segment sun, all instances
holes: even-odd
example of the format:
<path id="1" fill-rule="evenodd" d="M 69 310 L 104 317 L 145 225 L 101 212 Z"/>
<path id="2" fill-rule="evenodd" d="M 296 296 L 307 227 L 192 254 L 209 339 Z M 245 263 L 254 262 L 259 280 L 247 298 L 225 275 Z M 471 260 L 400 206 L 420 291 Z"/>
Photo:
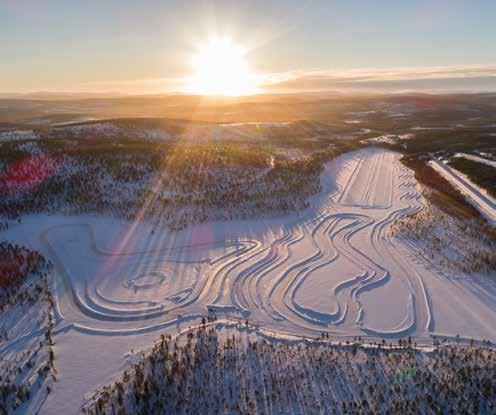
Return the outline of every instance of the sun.
<path id="1" fill-rule="evenodd" d="M 257 76 L 252 71 L 246 59 L 246 50 L 240 46 L 234 43 L 228 38 L 221 38 L 217 37 L 209 40 L 208 43 L 199 48 L 192 59 L 193 74 L 188 80 L 187 90 L 192 93 L 206 95 L 216 95 L 231 96 L 248 95 L 257 93 L 258 87 Z"/>

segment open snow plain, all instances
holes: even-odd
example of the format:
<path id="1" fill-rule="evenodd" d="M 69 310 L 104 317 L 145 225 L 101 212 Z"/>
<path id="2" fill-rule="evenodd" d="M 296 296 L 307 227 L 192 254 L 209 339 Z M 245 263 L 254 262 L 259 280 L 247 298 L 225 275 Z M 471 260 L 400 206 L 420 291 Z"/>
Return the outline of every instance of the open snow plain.
<path id="1" fill-rule="evenodd" d="M 30 216 L 6 232 L 8 239 L 41 250 L 55 265 L 54 287 L 56 294 L 55 356 L 59 378 L 42 411 L 65 413 L 77 412 L 80 404 L 98 385 L 106 384 L 125 366 L 131 350 L 145 350 L 165 329 L 175 333 L 184 328 L 197 325 L 203 316 L 214 313 L 220 318 L 238 319 L 278 333 L 317 337 L 324 331 L 337 338 L 362 337 L 396 339 L 412 336 L 419 343 L 432 343 L 431 335 L 496 340 L 496 289 L 491 284 L 481 287 L 468 277 L 443 275 L 416 258 L 408 245 L 389 235 L 388 227 L 393 221 L 424 208 L 421 192 L 412 172 L 401 164 L 399 154 L 381 149 L 369 148 L 341 156 L 328 163 L 322 175 L 323 192 L 312 200 L 311 208 L 299 214 L 275 219 L 208 223 L 173 232 L 142 222 L 131 223 L 95 217 Z"/>

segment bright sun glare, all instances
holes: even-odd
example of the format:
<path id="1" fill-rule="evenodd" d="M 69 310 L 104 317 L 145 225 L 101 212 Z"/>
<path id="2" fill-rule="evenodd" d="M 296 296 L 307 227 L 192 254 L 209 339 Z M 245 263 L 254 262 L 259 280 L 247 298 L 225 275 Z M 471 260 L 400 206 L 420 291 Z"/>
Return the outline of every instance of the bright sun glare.
<path id="1" fill-rule="evenodd" d="M 252 72 L 246 59 L 246 50 L 240 46 L 235 44 L 228 38 L 213 38 L 207 44 L 200 48 L 192 60 L 193 70 L 193 75 L 189 80 L 189 84 L 188 88 L 189 92 L 206 95 L 221 95 L 228 96 L 249 95 L 257 92 L 257 76 Z"/>

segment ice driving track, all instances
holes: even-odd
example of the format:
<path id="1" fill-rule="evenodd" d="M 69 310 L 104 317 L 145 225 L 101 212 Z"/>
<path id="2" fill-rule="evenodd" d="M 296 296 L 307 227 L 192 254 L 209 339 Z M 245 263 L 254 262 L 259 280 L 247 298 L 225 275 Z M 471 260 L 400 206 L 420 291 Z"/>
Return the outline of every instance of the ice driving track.
<path id="1" fill-rule="evenodd" d="M 241 237 L 201 244 L 114 251 L 100 247 L 91 226 L 86 224 L 64 225 L 47 229 L 39 237 L 56 264 L 57 286 L 58 330 L 78 330 L 88 333 L 108 335 L 128 335 L 173 327 L 181 322 L 196 321 L 210 312 L 220 316 L 249 321 L 262 327 L 287 333 L 314 335 L 326 331 L 339 336 L 361 336 L 397 338 L 412 335 L 425 339 L 435 330 L 430 298 L 424 282 L 424 274 L 394 238 L 388 237 L 388 227 L 395 219 L 409 215 L 423 208 L 413 174 L 400 163 L 398 154 L 382 150 L 369 149 L 347 155 L 335 173 L 325 173 L 338 182 L 306 214 L 276 225 L 262 237 Z M 77 234 L 79 254 L 89 261 L 109 261 L 131 267 L 136 264 L 152 265 L 153 272 L 147 271 L 123 281 L 122 273 L 111 267 L 95 276 L 71 267 L 56 240 L 66 233 Z M 386 302 L 391 300 L 391 305 L 383 304 L 384 311 L 378 312 L 374 302 Z M 161 273 L 157 270 L 165 266 L 178 271 Z"/>

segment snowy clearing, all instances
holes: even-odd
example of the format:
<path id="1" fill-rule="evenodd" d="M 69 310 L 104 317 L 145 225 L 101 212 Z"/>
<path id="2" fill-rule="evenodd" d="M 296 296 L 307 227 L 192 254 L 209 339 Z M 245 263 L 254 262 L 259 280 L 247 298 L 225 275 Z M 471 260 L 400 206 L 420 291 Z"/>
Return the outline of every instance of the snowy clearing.
<path id="1" fill-rule="evenodd" d="M 0 142 L 14 141 L 29 140 L 35 140 L 39 139 L 39 135 L 35 131 L 31 130 L 14 130 L 8 131 L 0 132 Z"/>

